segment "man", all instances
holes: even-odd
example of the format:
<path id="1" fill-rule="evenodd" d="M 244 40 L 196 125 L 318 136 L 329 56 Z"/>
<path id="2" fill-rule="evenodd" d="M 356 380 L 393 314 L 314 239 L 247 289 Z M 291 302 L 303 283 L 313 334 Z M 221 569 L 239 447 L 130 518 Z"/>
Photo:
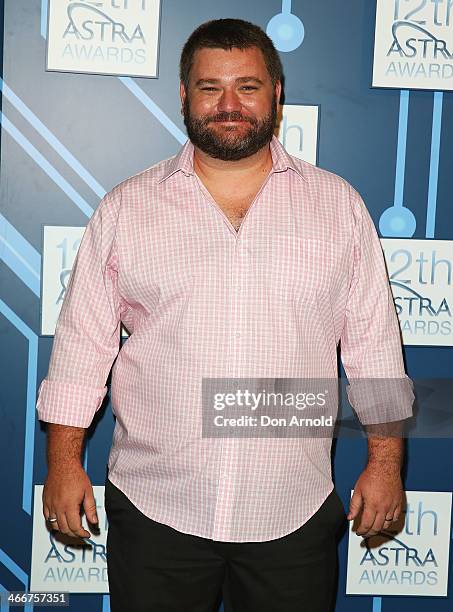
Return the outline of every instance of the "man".
<path id="1" fill-rule="evenodd" d="M 80 462 L 84 435 L 107 390 L 105 383 L 113 362 L 112 406 L 116 419 L 106 490 L 108 571 L 112 611 L 213 611 L 227 577 L 234 611 L 325 611 L 330 609 L 336 574 L 336 535 L 345 513 L 331 481 L 329 437 L 221 438 L 201 436 L 202 379 L 237 377 L 337 379 L 337 344 L 348 377 L 359 382 L 368 378 L 401 380 L 397 407 L 370 409 L 356 384 L 356 409 L 363 425 L 403 419 L 411 414 L 412 388 L 404 371 L 397 321 L 378 237 L 360 195 L 343 179 L 290 156 L 273 135 L 281 91 L 282 65 L 269 37 L 254 24 L 226 18 L 201 25 L 184 44 L 180 66 L 182 111 L 189 138 L 178 154 L 120 183 L 104 197 L 86 228 L 58 322 L 48 376 L 41 384 L 37 408 L 41 419 L 48 422 L 48 473 L 43 496 L 43 512 L 51 527 L 70 535 L 89 537 L 78 515 L 81 504 L 89 522 L 97 522 L 91 483 Z M 369 461 L 356 484 L 348 519 L 359 518 L 358 535 L 369 536 L 389 527 L 402 510 L 401 438 L 370 436 Z M 120 321 L 131 335 L 119 351 Z"/>

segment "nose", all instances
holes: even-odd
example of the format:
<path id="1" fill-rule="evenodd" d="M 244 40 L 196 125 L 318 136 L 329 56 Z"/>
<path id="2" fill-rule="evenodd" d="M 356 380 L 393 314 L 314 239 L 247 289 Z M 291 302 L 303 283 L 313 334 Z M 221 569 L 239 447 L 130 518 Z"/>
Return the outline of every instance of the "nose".
<path id="1" fill-rule="evenodd" d="M 242 107 L 241 103 L 238 96 L 234 90 L 232 89 L 225 88 L 218 102 L 218 110 L 223 112 L 227 112 L 240 111 Z"/>

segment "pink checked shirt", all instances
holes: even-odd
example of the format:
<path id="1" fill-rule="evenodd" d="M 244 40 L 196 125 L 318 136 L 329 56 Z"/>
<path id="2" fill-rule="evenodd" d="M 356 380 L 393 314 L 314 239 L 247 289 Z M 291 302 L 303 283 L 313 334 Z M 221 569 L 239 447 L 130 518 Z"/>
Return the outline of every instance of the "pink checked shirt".
<path id="1" fill-rule="evenodd" d="M 106 380 L 112 365 L 111 403 L 116 420 L 109 460 L 109 478 L 143 514 L 180 531 L 220 541 L 268 541 L 295 531 L 313 515 L 331 491 L 331 438 L 209 438 L 201 436 L 201 386 L 203 377 L 264 377 L 337 378 L 337 344 L 348 379 L 399 377 L 405 382 L 395 418 L 411 416 L 412 384 L 404 372 L 399 329 L 379 239 L 360 195 L 342 178 L 289 155 L 275 136 L 270 145 L 274 165 L 237 232 L 193 171 L 193 145 L 188 140 L 179 153 L 120 183 L 103 198 L 88 224 L 72 272 L 56 330 L 48 374 L 40 386 L 37 408 L 40 420 L 88 428 L 107 391 Z M 361 405 L 354 406 L 362 423 L 375 422 Z M 130 334 L 120 351 L 120 322 Z"/>

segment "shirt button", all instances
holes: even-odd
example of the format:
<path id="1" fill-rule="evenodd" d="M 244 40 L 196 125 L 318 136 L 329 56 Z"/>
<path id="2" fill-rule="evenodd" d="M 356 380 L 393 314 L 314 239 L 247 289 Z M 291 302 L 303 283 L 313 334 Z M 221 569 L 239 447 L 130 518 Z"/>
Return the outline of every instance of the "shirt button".
<path id="1" fill-rule="evenodd" d="M 240 338 L 241 337 L 241 333 L 240 332 L 236 332 L 235 335 L 236 338 Z"/>

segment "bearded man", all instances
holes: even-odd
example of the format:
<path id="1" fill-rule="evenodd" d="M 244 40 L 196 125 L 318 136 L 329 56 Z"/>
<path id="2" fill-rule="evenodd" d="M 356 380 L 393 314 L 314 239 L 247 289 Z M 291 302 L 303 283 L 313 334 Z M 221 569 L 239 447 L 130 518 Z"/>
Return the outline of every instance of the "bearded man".
<path id="1" fill-rule="evenodd" d="M 218 606 L 225 583 L 234 612 L 327 612 L 335 592 L 337 533 L 346 515 L 331 478 L 331 438 L 322 436 L 220 437 L 202 435 L 202 379 L 230 378 L 285 379 L 337 379 L 337 346 L 348 378 L 400 379 L 402 393 L 388 421 L 397 421 L 411 415 L 412 389 L 404 370 L 398 325 L 377 233 L 360 195 L 342 178 L 289 155 L 274 134 L 281 92 L 282 64 L 270 39 L 258 26 L 237 19 L 220 19 L 201 24 L 186 41 L 180 60 L 180 98 L 189 139 L 177 154 L 120 183 L 103 198 L 86 228 L 59 316 L 48 375 L 41 384 L 37 406 L 40 419 L 48 423 L 48 474 L 43 495 L 43 513 L 51 528 L 69 535 L 89 537 L 79 518 L 81 506 L 89 522 L 97 521 L 92 485 L 80 461 L 84 436 L 107 391 L 106 382 L 112 363 L 112 409 L 116 419 L 104 493 L 108 521 L 107 560 L 112 612 L 213 612 Z M 348 519 L 359 517 L 358 535 L 368 536 L 388 527 L 400 515 L 403 496 L 401 477 L 402 442 L 398 437 L 369 436 L 369 461 L 356 483 Z M 363 425 L 379 423 L 379 416 L 360 400 L 355 407 Z M 121 322 L 131 334 L 119 351 Z"/>

